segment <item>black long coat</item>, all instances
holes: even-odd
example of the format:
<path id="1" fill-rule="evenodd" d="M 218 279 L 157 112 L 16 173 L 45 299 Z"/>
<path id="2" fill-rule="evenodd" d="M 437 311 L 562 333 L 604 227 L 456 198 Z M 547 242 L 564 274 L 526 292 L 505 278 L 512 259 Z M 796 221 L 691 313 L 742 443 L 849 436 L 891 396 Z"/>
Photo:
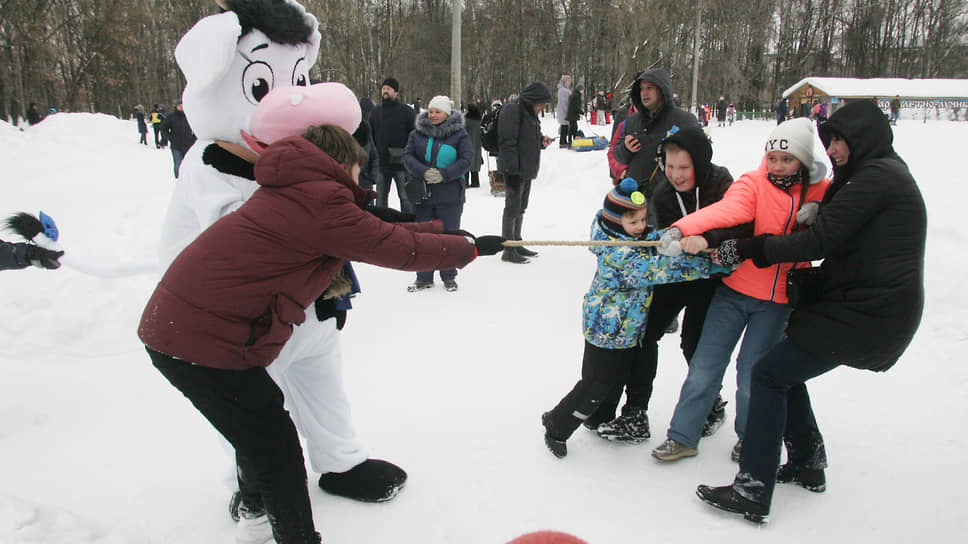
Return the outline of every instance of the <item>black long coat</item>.
<path id="1" fill-rule="evenodd" d="M 846 139 L 851 154 L 846 165 L 836 165 L 834 181 L 826 194 L 816 221 L 810 229 L 786 236 L 769 238 L 765 241 L 760 257 L 771 263 L 822 259 L 826 277 L 819 302 L 796 309 L 791 315 L 787 332 L 790 338 L 804 349 L 825 359 L 858 368 L 884 372 L 894 364 L 912 340 L 920 322 L 924 303 L 924 263 L 926 228 L 926 208 L 918 187 L 907 166 L 892 148 L 893 135 L 888 120 L 871 101 L 857 101 L 840 108 L 821 128 L 821 137 L 827 145 L 833 133 Z"/>

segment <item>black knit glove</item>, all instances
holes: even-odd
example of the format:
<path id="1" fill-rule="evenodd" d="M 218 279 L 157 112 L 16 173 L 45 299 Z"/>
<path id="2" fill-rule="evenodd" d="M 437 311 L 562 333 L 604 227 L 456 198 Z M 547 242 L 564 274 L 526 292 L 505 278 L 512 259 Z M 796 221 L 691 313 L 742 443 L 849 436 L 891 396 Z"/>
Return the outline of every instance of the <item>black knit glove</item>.
<path id="1" fill-rule="evenodd" d="M 64 251 L 54 251 L 46 249 L 42 247 L 31 244 L 27 244 L 25 250 L 26 261 L 35 267 L 47 269 L 58 269 L 61 265 L 59 258 L 64 255 Z"/>
<path id="2" fill-rule="evenodd" d="M 494 255 L 505 250 L 503 244 L 506 240 L 503 236 L 487 235 L 478 237 L 477 237 L 475 243 L 478 255 L 481 256 Z"/>
<path id="3" fill-rule="evenodd" d="M 711 259 L 717 264 L 728 267 L 734 267 L 740 265 L 744 260 L 753 259 L 757 267 L 766 267 L 771 265 L 766 262 L 764 249 L 766 239 L 772 235 L 768 234 L 764 234 L 752 238 L 734 239 L 730 239 L 725 241 L 717 248 L 712 251 Z"/>
<path id="4" fill-rule="evenodd" d="M 378 218 L 386 222 L 394 223 L 415 222 L 415 214 L 402 212 L 392 208 L 372 205 L 369 205 L 364 209 Z"/>
<path id="5" fill-rule="evenodd" d="M 743 259 L 737 250 L 737 239 L 729 239 L 722 242 L 720 246 L 712 250 L 711 255 L 711 260 L 718 265 L 726 267 L 734 267 L 740 264 Z"/>

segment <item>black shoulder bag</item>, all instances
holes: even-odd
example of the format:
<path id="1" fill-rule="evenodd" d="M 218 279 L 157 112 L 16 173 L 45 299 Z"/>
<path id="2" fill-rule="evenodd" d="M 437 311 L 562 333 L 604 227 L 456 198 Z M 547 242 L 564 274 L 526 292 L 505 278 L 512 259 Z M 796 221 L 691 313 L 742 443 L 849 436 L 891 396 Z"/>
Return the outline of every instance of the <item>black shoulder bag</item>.
<path id="1" fill-rule="evenodd" d="M 786 290 L 790 307 L 797 308 L 817 302 L 820 298 L 825 279 L 825 273 L 822 267 L 814 266 L 803 268 L 795 268 L 798 263 L 794 263 L 794 267 L 788 271 L 786 279 Z M 801 199 L 798 210 L 805 204 L 809 178 L 805 177 L 801 187 Z"/>
<path id="2" fill-rule="evenodd" d="M 408 172 L 404 184 L 404 189 L 407 197 L 413 205 L 421 204 L 430 198 L 431 194 L 428 184 L 423 177 Z M 435 138 L 429 137 L 427 146 L 431 149 L 429 164 L 432 165 L 436 164 L 436 159 L 439 146 L 435 145 Z"/>

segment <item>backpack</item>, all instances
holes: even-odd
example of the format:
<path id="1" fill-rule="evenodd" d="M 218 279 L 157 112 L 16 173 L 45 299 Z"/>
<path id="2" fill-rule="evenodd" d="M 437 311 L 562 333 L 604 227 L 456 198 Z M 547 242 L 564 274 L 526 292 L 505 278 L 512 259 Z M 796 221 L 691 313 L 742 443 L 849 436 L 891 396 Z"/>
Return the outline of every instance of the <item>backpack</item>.
<path id="1" fill-rule="evenodd" d="M 490 153 L 495 154 L 499 153 L 498 122 L 501 106 L 499 106 L 485 112 L 481 119 L 480 128 L 480 136 L 481 144 L 484 150 Z"/>

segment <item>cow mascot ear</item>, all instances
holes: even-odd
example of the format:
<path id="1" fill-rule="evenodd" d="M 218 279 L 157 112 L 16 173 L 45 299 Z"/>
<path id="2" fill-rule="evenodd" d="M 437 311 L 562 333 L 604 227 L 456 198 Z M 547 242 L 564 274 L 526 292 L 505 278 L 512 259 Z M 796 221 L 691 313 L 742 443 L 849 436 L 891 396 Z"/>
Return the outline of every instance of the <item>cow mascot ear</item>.
<path id="1" fill-rule="evenodd" d="M 238 17 L 234 12 L 228 11 L 223 13 L 206 17 L 197 22 L 181 39 L 175 49 L 175 58 L 187 81 L 185 94 L 203 94 L 207 88 L 223 79 L 232 66 L 233 57 L 236 53 L 237 43 L 242 30 Z"/>

